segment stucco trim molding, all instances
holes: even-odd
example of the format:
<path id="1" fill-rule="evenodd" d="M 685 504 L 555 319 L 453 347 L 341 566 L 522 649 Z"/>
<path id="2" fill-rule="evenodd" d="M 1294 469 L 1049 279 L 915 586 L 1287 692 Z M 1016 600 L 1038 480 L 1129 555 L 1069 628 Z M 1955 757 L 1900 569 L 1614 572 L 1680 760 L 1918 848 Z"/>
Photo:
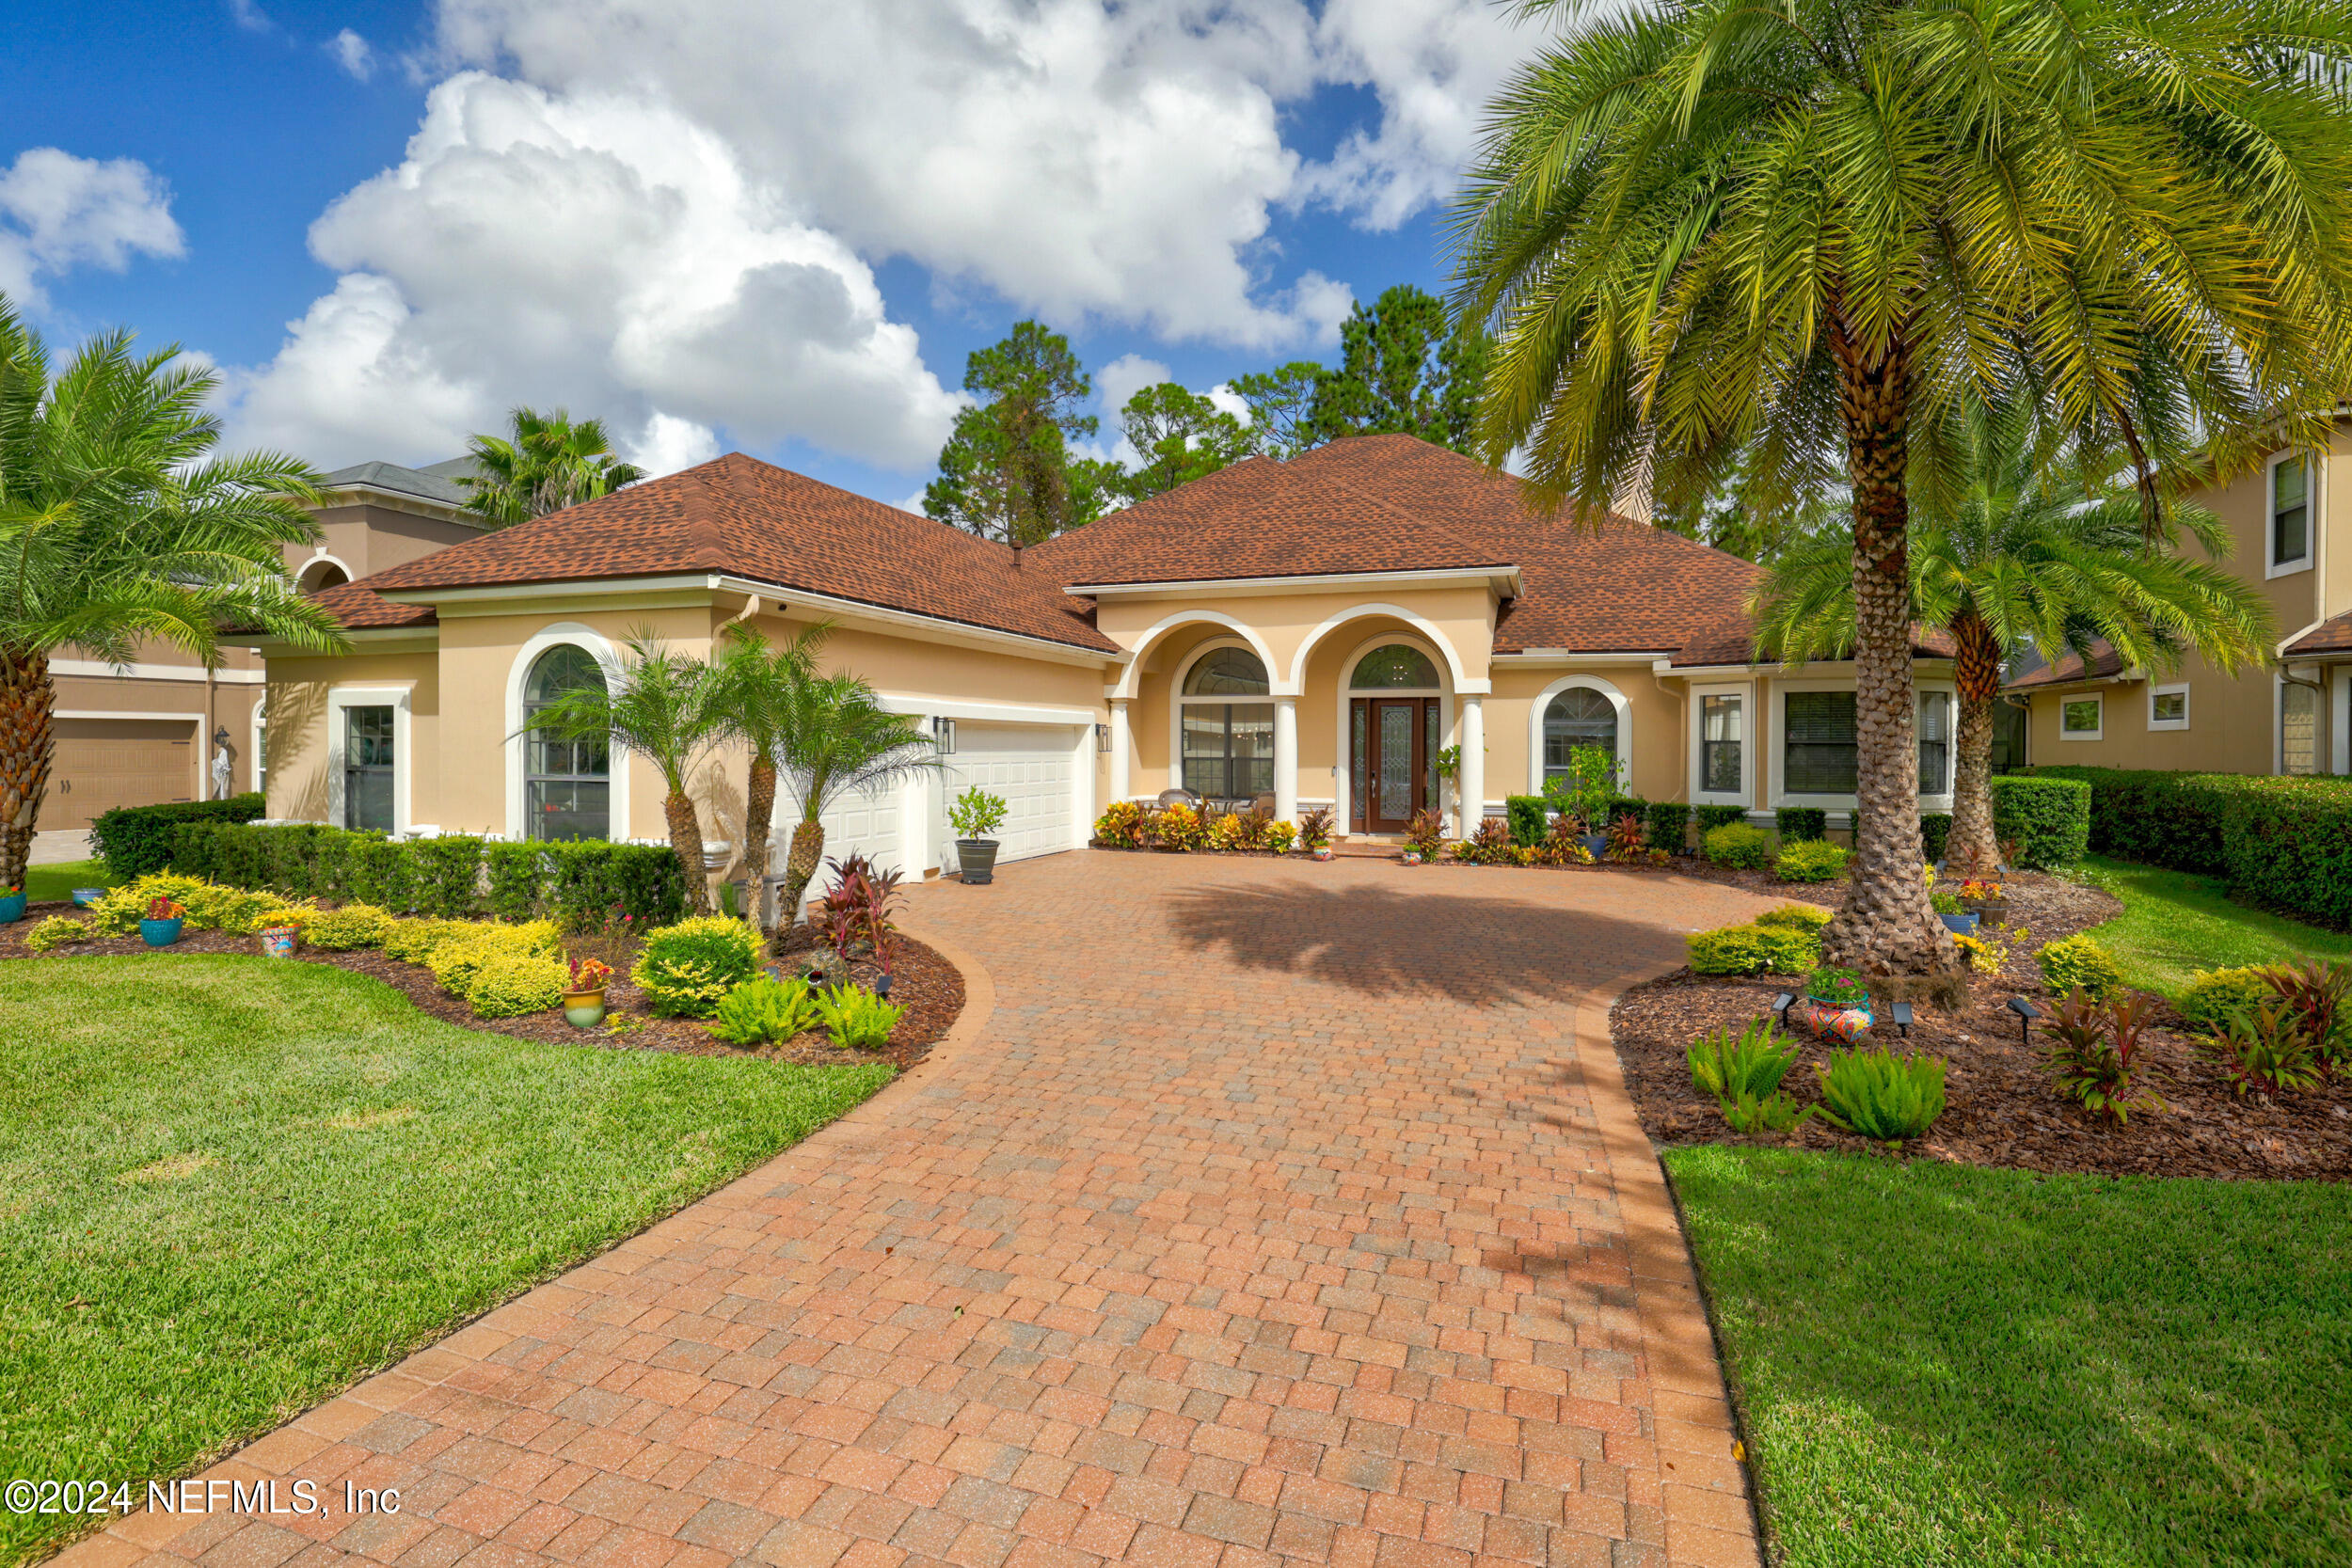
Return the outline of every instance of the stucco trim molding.
<path id="1" fill-rule="evenodd" d="M 1616 713 L 1616 755 L 1620 788 L 1629 787 L 1633 761 L 1633 715 L 1629 700 L 1617 686 L 1597 675 L 1580 673 L 1565 676 L 1545 687 L 1531 703 L 1528 721 L 1527 793 L 1537 795 L 1544 793 L 1543 720 L 1552 701 L 1567 690 L 1581 689 L 1596 691 L 1611 703 Z"/>
<path id="2" fill-rule="evenodd" d="M 527 738 L 523 727 L 524 695 L 530 671 L 544 652 L 560 645 L 574 645 L 589 653 L 602 667 L 609 688 L 625 673 L 618 647 L 608 639 L 584 624 L 559 621 L 534 633 L 517 649 L 507 673 L 502 708 L 502 751 L 505 763 L 506 834 L 516 840 L 529 839 Z M 610 753 L 608 834 L 615 843 L 631 838 L 630 754 L 614 748 Z"/>
<path id="3" fill-rule="evenodd" d="M 1145 660 L 1159 641 L 1185 626 L 1216 626 L 1225 629 L 1258 656 L 1269 674 L 1269 697 L 1298 695 L 1295 683 L 1285 687 L 1279 673 L 1279 663 L 1262 635 L 1235 618 L 1219 611 L 1193 609 L 1175 612 L 1153 623 L 1139 637 L 1120 679 L 1109 694 L 1114 699 L 1133 699 L 1138 696 Z"/>
<path id="4" fill-rule="evenodd" d="M 1491 683 L 1484 678 L 1468 678 L 1459 652 L 1439 628 L 1423 615 L 1400 606 L 1383 602 L 1369 602 L 1352 606 L 1326 619 L 1308 634 L 1294 656 L 1286 687 L 1275 694 L 1298 696 L 1308 662 L 1319 642 L 1335 629 L 1352 621 L 1380 616 L 1395 618 L 1415 628 L 1441 657 L 1455 695 L 1486 695 L 1491 692 Z"/>

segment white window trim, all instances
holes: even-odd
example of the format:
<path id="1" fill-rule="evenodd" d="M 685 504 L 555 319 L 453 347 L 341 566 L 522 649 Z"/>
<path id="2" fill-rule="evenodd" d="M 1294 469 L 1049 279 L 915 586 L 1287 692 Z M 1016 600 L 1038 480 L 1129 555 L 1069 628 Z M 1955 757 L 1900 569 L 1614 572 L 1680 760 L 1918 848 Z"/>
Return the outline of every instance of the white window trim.
<path id="1" fill-rule="evenodd" d="M 2059 738 L 2063 741 L 2096 742 L 2104 739 L 2104 694 L 2096 692 L 2059 693 L 2058 715 Z M 2087 701 L 2099 705 L 2100 724 L 2091 731 L 2070 731 L 2066 724 L 2066 709 L 2069 705 Z"/>
<path id="2" fill-rule="evenodd" d="M 1460 745 L 1456 694 L 1453 677 L 1450 653 L 1419 634 L 1392 631 L 1379 633 L 1359 642 L 1342 662 L 1338 675 L 1335 712 L 1333 780 L 1334 836 L 1344 837 L 1352 834 L 1352 728 L 1350 721 L 1350 701 L 1357 696 L 1438 697 L 1440 705 L 1440 733 L 1444 745 Z M 1437 688 L 1390 689 L 1359 693 L 1352 689 L 1353 675 L 1361 658 L 1381 648 L 1400 643 L 1419 649 L 1438 672 L 1439 684 Z"/>
<path id="3" fill-rule="evenodd" d="M 2291 450 L 2275 454 L 2265 465 L 2264 472 L 2263 551 L 2267 579 L 2313 570 L 2316 545 L 2318 467 L 2305 451 Z M 2288 461 L 2306 462 L 2305 540 L 2304 553 L 2294 561 L 2282 562 L 2276 560 L 2276 469 Z"/>
<path id="4" fill-rule="evenodd" d="M 1168 788 L 1184 787 L 1183 776 L 1182 722 L 1185 703 L 1262 703 L 1271 708 L 1277 700 L 1271 689 L 1274 684 L 1273 669 L 1256 643 L 1244 636 L 1215 636 L 1194 646 L 1174 669 L 1169 687 L 1169 720 Z M 1269 694 L 1240 698 L 1232 695 L 1186 697 L 1183 689 L 1192 669 L 1213 652 L 1234 647 L 1259 657 L 1268 675 Z"/>
<path id="5" fill-rule="evenodd" d="M 344 561 L 327 551 L 322 545 L 314 555 L 301 562 L 293 575 L 297 584 L 314 568 L 321 565 L 330 565 L 342 572 L 345 583 L 356 579 L 358 576 Z"/>
<path id="6" fill-rule="evenodd" d="M 1859 803 L 1852 794 L 1792 794 L 1785 788 L 1785 764 L 1788 740 L 1787 700 L 1788 693 L 1833 690 L 1854 691 L 1856 683 L 1851 678 L 1776 678 L 1771 682 L 1772 720 L 1769 764 L 1770 799 L 1765 809 L 1775 809 L 1782 805 L 1811 806 L 1851 814 Z M 1914 674 L 1915 704 L 1918 694 L 1932 691 L 1947 693 L 1955 705 L 1950 770 L 1957 772 L 1957 685 L 1951 678 L 1920 678 Z M 1923 813 L 1948 812 L 1953 808 L 1948 780 L 1946 791 L 1917 796 L 1917 809 Z M 1916 712 L 1915 706 L 1915 754 Z"/>
<path id="7" fill-rule="evenodd" d="M 1756 748 L 1756 698 L 1755 682 L 1692 687 L 1690 691 L 1691 730 L 1688 765 L 1691 800 L 1695 804 L 1749 806 L 1754 798 L 1754 767 Z M 1734 696 L 1741 703 L 1740 781 L 1737 794 L 1706 791 L 1700 786 L 1704 774 L 1704 720 L 1705 699 L 1710 696 Z"/>
<path id="8" fill-rule="evenodd" d="M 2185 682 L 2150 686 L 2148 693 L 2147 723 L 2150 731 L 2157 733 L 2185 732 L 2190 728 L 2190 687 Z M 2176 694 L 2182 698 L 2183 707 L 2182 717 L 2177 720 L 2163 720 L 2156 717 L 2155 706 L 2158 697 Z"/>
<path id="9" fill-rule="evenodd" d="M 345 786 L 347 708 L 390 705 L 394 709 L 393 838 L 405 836 L 414 828 L 411 787 L 414 760 L 412 743 L 412 682 L 332 687 L 327 695 L 327 824 L 338 828 L 344 826 L 346 808 Z"/>
<path id="10" fill-rule="evenodd" d="M 558 623 L 547 626 L 525 641 L 513 662 L 507 678 L 503 710 L 507 784 L 507 837 L 518 840 L 529 839 L 527 742 L 523 726 L 524 697 L 530 671 L 543 653 L 555 646 L 567 644 L 580 647 L 599 661 L 610 689 L 625 672 L 617 646 L 592 628 L 579 623 Z M 632 758 L 616 746 L 610 752 L 608 835 L 612 842 L 629 841 L 631 829 L 629 779 Z"/>
<path id="11" fill-rule="evenodd" d="M 1527 794 L 1541 796 L 1544 792 L 1544 721 L 1549 705 L 1556 697 L 1572 689 L 1593 689 L 1610 701 L 1616 713 L 1616 755 L 1619 790 L 1629 790 L 1633 750 L 1632 708 L 1623 692 L 1608 680 L 1590 674 L 1571 674 L 1552 682 L 1541 690 L 1531 705 L 1528 729 Z"/>
<path id="12" fill-rule="evenodd" d="M 1924 683 L 1915 683 L 1915 753 L 1916 750 L 1918 713 L 1923 699 L 1931 695 L 1942 695 L 1945 701 L 1947 722 L 1945 744 L 1947 775 L 1939 791 L 1921 789 L 1922 800 L 1950 800 L 1953 794 L 1959 758 L 1959 706 L 1956 691 L 1947 691 L 1940 687 Z"/>

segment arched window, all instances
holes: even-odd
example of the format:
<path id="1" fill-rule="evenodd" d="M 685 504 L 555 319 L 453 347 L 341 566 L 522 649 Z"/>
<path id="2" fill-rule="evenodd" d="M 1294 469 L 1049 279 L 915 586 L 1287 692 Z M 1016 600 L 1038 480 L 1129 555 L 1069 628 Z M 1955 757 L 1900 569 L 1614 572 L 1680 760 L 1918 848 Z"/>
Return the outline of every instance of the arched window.
<path id="1" fill-rule="evenodd" d="M 315 594 L 342 584 L 350 580 L 346 572 L 335 562 L 315 560 L 305 566 L 297 582 L 298 591 L 308 594 Z"/>
<path id="2" fill-rule="evenodd" d="M 540 709 L 571 690 L 604 689 L 604 672 L 591 652 L 571 643 L 548 648 L 532 665 L 524 690 L 524 721 L 526 731 L 526 804 L 530 836 L 543 840 L 603 839 L 610 836 L 610 747 L 604 739 L 566 740 L 533 726 L 532 719 Z"/>
<path id="3" fill-rule="evenodd" d="M 1354 690 L 1406 689 L 1438 690 L 1440 683 L 1434 664 L 1422 652 L 1407 644 L 1390 644 L 1369 653 L 1358 661 L 1349 683 Z"/>
<path id="4" fill-rule="evenodd" d="M 1256 654 L 1247 649 L 1227 647 L 1212 651 L 1196 661 L 1186 674 L 1180 698 L 1182 784 L 1218 809 L 1244 809 L 1259 796 L 1273 789 L 1273 704 L 1232 699 L 1267 696 L 1270 689 L 1266 669 Z"/>
<path id="5" fill-rule="evenodd" d="M 1620 754 L 1617 708 L 1606 695 L 1589 688 L 1577 687 L 1559 692 L 1546 709 L 1543 721 L 1544 777 L 1548 784 L 1552 778 L 1568 778 L 1570 753 L 1579 747 L 1597 747 L 1613 756 Z"/>

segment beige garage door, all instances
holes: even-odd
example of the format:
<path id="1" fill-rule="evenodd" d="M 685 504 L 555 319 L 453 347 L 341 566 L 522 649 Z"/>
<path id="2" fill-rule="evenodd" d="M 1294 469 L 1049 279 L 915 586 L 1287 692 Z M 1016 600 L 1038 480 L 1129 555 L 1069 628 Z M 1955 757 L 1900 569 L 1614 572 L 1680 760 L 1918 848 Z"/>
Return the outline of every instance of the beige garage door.
<path id="1" fill-rule="evenodd" d="M 51 790 L 40 816 L 43 828 L 84 828 L 107 809 L 190 800 L 195 786 L 194 748 L 197 727 L 194 721 L 78 719 L 56 721 L 57 744 Z"/>

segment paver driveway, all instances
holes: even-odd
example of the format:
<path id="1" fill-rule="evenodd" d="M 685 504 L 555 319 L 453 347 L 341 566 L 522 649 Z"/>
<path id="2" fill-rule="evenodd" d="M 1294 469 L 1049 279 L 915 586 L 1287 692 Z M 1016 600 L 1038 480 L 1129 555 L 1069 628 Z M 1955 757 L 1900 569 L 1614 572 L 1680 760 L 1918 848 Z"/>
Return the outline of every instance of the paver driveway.
<path id="1" fill-rule="evenodd" d="M 1379 1568 L 1756 1561 L 1750 1513 L 1688 1259 L 1607 1044 L 1606 1000 L 1629 975 L 1679 962 L 1681 931 L 1752 913 L 1746 895 L 1677 879 L 1080 853 L 1004 868 L 993 887 L 915 889 L 910 925 L 978 965 L 967 1023 L 937 1056 L 857 1113 L 743 1180 L 233 1456 L 212 1475 L 399 1489 L 400 1512 L 368 1518 L 135 1515 L 73 1550 L 74 1568 L 111 1568 L 157 1551 L 214 1568 L 275 1568 L 355 1555 L 408 1568 L 562 1562 L 602 1568 L 898 1568 L 912 1561 L 968 1568 L 1277 1568 L 1278 1560 Z"/>

